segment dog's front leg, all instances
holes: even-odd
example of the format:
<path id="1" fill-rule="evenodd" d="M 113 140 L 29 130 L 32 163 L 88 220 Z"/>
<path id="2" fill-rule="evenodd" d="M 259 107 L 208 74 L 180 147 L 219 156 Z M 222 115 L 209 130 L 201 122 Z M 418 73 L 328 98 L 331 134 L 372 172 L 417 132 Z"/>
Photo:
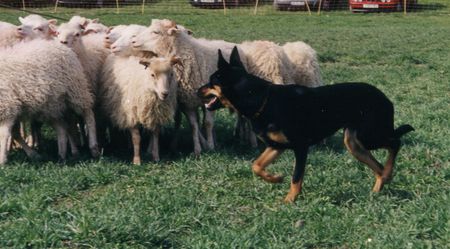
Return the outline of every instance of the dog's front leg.
<path id="1" fill-rule="evenodd" d="M 271 174 L 266 171 L 265 172 L 265 168 L 277 158 L 284 150 L 282 149 L 276 149 L 272 147 L 267 147 L 263 153 L 256 159 L 252 166 L 252 169 L 254 173 L 262 178 L 266 181 L 273 183 L 278 183 L 282 182 L 283 178 L 282 176 L 274 175 Z"/>
<path id="2" fill-rule="evenodd" d="M 305 168 L 308 149 L 307 145 L 306 147 L 296 148 L 294 151 L 296 160 L 295 161 L 292 179 L 291 180 L 290 190 L 286 197 L 284 201 L 287 203 L 291 203 L 295 201 L 298 195 L 301 193 L 304 174 Z"/>

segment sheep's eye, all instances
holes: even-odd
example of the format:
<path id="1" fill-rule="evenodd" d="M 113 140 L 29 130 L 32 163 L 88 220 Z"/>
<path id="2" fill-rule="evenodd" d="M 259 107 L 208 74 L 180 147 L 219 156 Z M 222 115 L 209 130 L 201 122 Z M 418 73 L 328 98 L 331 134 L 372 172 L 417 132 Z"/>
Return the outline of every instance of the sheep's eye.
<path id="1" fill-rule="evenodd" d="M 79 34 L 78 32 L 76 35 L 77 37 L 81 35 Z"/>
<path id="2" fill-rule="evenodd" d="M 42 32 L 44 30 L 41 28 L 37 28 L 37 30 Z"/>
<path id="3" fill-rule="evenodd" d="M 155 78 L 155 74 L 152 73 L 151 75 L 154 79 Z"/>
<path id="4" fill-rule="evenodd" d="M 156 34 L 160 34 L 162 33 L 158 31 L 154 31 L 151 33 Z"/>

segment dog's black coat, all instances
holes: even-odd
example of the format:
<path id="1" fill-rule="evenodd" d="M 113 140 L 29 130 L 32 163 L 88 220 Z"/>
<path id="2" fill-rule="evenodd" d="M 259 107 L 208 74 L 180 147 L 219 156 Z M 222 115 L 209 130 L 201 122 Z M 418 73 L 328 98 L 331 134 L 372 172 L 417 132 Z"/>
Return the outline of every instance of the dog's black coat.
<path id="1" fill-rule="evenodd" d="M 221 92 L 218 99 L 208 105 L 207 109 L 214 110 L 226 105 L 237 110 L 240 114 L 250 119 L 255 132 L 270 147 L 278 149 L 294 149 L 298 161 L 305 161 L 308 147 L 321 141 L 342 128 L 355 131 L 357 138 L 367 150 L 382 148 L 396 148 L 400 146 L 399 139 L 401 135 L 412 130 L 412 126 L 406 125 L 394 130 L 394 110 L 392 102 L 379 90 L 373 86 L 365 83 L 342 83 L 314 88 L 309 88 L 297 85 L 276 85 L 247 73 L 239 58 L 238 52 L 234 48 L 228 65 L 219 51 L 218 71 L 210 76 L 210 82 L 199 89 L 199 96 L 206 101 L 210 101 L 214 94 L 211 95 L 211 89 L 217 89 L 213 93 Z M 267 135 L 271 133 L 282 134 L 282 139 L 273 139 Z M 299 165 L 301 168 L 299 173 L 302 177 L 304 165 Z M 293 181 L 299 178 L 295 169 Z"/>

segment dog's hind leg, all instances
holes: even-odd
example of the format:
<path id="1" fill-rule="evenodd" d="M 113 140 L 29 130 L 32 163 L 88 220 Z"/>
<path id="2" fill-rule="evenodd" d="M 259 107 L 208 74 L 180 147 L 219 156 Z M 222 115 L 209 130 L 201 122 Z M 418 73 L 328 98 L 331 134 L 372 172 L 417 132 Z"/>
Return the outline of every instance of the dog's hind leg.
<path id="1" fill-rule="evenodd" d="M 393 169 L 395 164 L 395 160 L 398 153 L 400 149 L 400 141 L 397 139 L 392 141 L 390 145 L 385 148 L 388 150 L 388 158 L 385 164 L 385 165 L 382 177 L 384 178 L 386 182 L 390 182 L 392 179 L 393 173 Z"/>
<path id="2" fill-rule="evenodd" d="M 385 180 L 383 178 L 383 174 L 384 170 L 383 167 L 373 156 L 362 144 L 358 139 L 356 135 L 356 131 L 351 129 L 345 129 L 344 136 L 344 143 L 350 153 L 361 162 L 362 162 L 369 166 L 373 171 L 375 175 L 376 179 L 375 184 L 373 188 L 373 192 L 379 192 L 382 188 L 384 184 Z"/>
<path id="3" fill-rule="evenodd" d="M 267 147 L 263 153 L 256 159 L 252 166 L 252 169 L 254 173 L 262 178 L 266 181 L 273 183 L 278 183 L 282 182 L 283 178 L 282 176 L 274 175 L 271 174 L 266 171 L 265 172 L 265 168 L 277 158 L 284 150 L 280 149 L 276 149 L 272 147 Z"/>
<path id="4" fill-rule="evenodd" d="M 295 159 L 293 174 L 291 181 L 290 190 L 286 197 L 284 201 L 287 203 L 291 203 L 295 201 L 298 195 L 301 193 L 304 174 L 306 162 L 308 147 L 303 147 L 305 148 L 297 149 L 294 151 L 296 160 Z"/>

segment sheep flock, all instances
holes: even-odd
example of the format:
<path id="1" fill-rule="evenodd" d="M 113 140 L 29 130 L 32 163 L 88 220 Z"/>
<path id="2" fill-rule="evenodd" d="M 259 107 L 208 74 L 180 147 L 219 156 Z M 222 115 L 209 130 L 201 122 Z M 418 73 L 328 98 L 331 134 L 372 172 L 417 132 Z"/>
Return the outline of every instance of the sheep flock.
<path id="1" fill-rule="evenodd" d="M 242 61 L 248 72 L 276 84 L 297 84 L 310 87 L 316 87 L 322 85 L 316 52 L 307 43 L 296 41 L 280 45 L 270 41 L 246 41 L 242 43 L 196 38 L 192 31 L 168 19 L 154 19 L 148 27 L 134 24 L 107 27 L 98 20 L 75 16 L 65 23 L 59 24 L 54 19 L 48 20 L 35 14 L 19 18 L 20 26 L 0 21 L 0 102 L 0 165 L 6 163 L 8 151 L 22 148 L 28 157 L 39 158 L 38 150 L 42 142 L 41 126 L 46 123 L 55 129 L 59 160 L 66 160 L 68 148 L 73 156 L 78 156 L 80 146 L 86 146 L 94 157 L 99 157 L 103 149 L 124 146 L 133 151 L 133 164 L 141 164 L 141 143 L 149 138 L 147 151 L 155 161 L 159 161 L 160 134 L 169 124 L 175 127 L 170 143 L 175 151 L 182 114 L 190 124 L 194 155 L 198 155 L 204 150 L 213 150 L 216 146 L 214 127 L 214 113 L 206 109 L 196 94 L 197 89 L 208 81 L 209 77 L 217 68 L 218 48 L 227 58 L 236 45 L 241 55 Z M 237 115 L 234 134 L 254 146 L 258 143 L 247 121 Z"/>

